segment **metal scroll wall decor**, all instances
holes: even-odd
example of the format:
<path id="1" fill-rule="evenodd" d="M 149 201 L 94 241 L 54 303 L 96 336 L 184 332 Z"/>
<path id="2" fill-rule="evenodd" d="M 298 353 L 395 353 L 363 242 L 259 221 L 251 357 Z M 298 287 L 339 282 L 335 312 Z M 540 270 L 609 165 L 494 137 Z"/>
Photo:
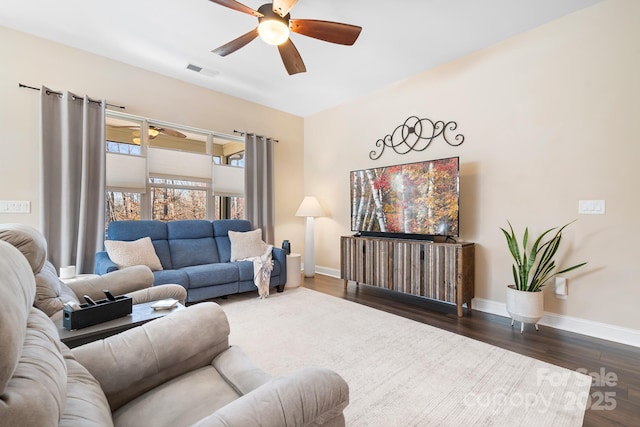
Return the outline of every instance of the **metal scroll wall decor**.
<path id="1" fill-rule="evenodd" d="M 457 123 L 453 121 L 446 122 L 438 121 L 434 122 L 428 118 L 420 119 L 415 116 L 410 116 L 403 124 L 396 127 L 392 133 L 387 135 L 382 139 L 376 140 L 376 146 L 380 151 L 373 150 L 369 153 L 369 157 L 373 160 L 379 159 L 387 147 L 391 148 L 398 154 L 406 154 L 412 151 L 420 152 L 428 148 L 432 141 L 441 135 L 447 144 L 454 146 L 460 146 L 464 141 L 464 136 L 461 134 L 457 134 L 451 138 L 452 134 L 457 128 Z"/>

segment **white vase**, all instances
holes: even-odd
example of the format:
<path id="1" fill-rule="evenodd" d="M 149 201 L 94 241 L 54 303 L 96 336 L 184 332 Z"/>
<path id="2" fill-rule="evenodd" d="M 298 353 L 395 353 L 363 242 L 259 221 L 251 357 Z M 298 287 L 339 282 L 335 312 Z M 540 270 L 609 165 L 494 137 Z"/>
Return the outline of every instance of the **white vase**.
<path id="1" fill-rule="evenodd" d="M 524 323 L 533 323 L 538 331 L 538 322 L 542 317 L 544 313 L 544 309 L 543 305 L 544 301 L 544 296 L 542 290 L 534 292 L 529 292 L 517 290 L 514 285 L 509 285 L 507 289 L 506 300 L 506 304 L 507 310 L 512 319 L 512 327 L 515 321 L 521 322 L 521 333 L 523 333 Z"/>

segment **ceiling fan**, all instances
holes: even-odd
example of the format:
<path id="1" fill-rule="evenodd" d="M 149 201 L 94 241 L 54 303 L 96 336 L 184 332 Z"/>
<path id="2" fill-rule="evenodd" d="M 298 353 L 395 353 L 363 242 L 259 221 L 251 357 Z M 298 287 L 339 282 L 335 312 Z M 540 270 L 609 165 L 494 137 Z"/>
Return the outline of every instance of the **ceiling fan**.
<path id="1" fill-rule="evenodd" d="M 173 129 L 152 125 L 148 125 L 148 134 L 150 139 L 154 139 L 160 134 L 166 135 L 179 138 L 186 138 L 186 135 L 180 132 Z M 133 133 L 134 137 L 140 137 L 140 126 L 111 126 L 114 128 L 124 128 L 133 129 Z"/>
<path id="2" fill-rule="evenodd" d="M 275 0 L 271 3 L 264 4 L 255 10 L 234 0 L 209 0 L 215 3 L 258 18 L 258 26 L 254 29 L 211 52 L 224 56 L 234 52 L 260 36 L 265 42 L 277 46 L 284 65 L 289 75 L 306 72 L 306 67 L 297 49 L 289 37 L 290 31 L 328 42 L 345 45 L 353 45 L 357 39 L 362 29 L 358 26 L 330 21 L 305 19 L 291 19 L 289 12 L 297 2 L 297 0 Z"/>

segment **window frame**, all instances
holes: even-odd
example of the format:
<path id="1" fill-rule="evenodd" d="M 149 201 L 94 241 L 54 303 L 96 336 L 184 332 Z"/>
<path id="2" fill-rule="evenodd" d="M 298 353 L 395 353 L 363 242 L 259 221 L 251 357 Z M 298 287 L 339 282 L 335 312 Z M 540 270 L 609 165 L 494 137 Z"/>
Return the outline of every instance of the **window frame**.
<path id="1" fill-rule="evenodd" d="M 236 142 L 244 144 L 245 140 L 242 136 L 231 135 L 213 131 L 201 129 L 179 124 L 161 121 L 112 110 L 107 110 L 105 114 L 109 118 L 127 121 L 140 125 L 140 153 L 127 153 L 108 151 L 105 145 L 105 152 L 118 155 L 143 157 L 146 163 L 145 178 L 146 185 L 144 192 L 134 191 L 126 188 L 106 187 L 105 196 L 106 226 L 108 226 L 108 201 L 107 197 L 109 192 L 122 192 L 140 194 L 140 220 L 153 219 L 153 199 L 152 194 L 153 188 L 169 188 L 201 191 L 206 190 L 206 215 L 208 220 L 216 219 L 215 198 L 219 196 L 222 202 L 221 206 L 225 206 L 224 212 L 220 212 L 222 218 L 229 216 L 230 197 L 236 197 L 245 198 L 244 194 L 235 196 L 215 195 L 210 181 L 186 176 L 165 175 L 149 172 L 148 155 L 148 150 L 151 146 L 148 132 L 149 126 L 170 128 L 181 132 L 198 134 L 206 137 L 204 153 L 187 150 L 177 150 L 194 153 L 210 155 L 212 168 L 216 164 L 228 165 L 228 157 L 235 155 L 239 152 L 226 156 L 214 153 L 215 139 L 231 142 Z M 202 187 L 198 186 L 153 183 L 152 179 L 160 179 L 181 180 L 189 182 L 203 182 L 208 185 Z M 241 159 L 242 165 L 237 167 L 244 168 L 244 153 Z M 126 142 L 114 141 L 106 141 L 121 144 L 127 144 Z M 154 149 L 174 149 L 153 146 Z"/>

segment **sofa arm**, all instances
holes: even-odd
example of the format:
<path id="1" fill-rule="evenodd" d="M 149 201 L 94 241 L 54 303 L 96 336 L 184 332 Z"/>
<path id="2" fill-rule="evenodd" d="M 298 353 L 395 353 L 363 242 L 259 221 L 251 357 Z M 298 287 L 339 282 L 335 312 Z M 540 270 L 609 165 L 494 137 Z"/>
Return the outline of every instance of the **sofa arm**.
<path id="1" fill-rule="evenodd" d="M 271 285 L 278 285 L 278 286 L 286 284 L 286 275 L 287 271 L 286 264 L 286 253 L 283 249 L 274 247 L 272 251 L 272 258 L 278 261 L 281 267 L 280 272 L 279 279 L 279 283 L 273 284 Z"/>
<path id="2" fill-rule="evenodd" d="M 349 402 L 349 392 L 347 383 L 336 373 L 327 369 L 315 368 L 305 368 L 277 378 L 265 384 L 221 408 L 211 415 L 199 421 L 193 426 L 202 427 L 217 427 L 258 425 L 264 427 L 299 426 L 320 425 L 327 423 L 334 425 L 344 425 L 343 411 Z"/>
<path id="3" fill-rule="evenodd" d="M 175 312 L 119 334 L 72 349 L 74 356 L 99 382 L 113 411 L 129 401 L 171 379 L 204 366 L 209 365 L 217 355 L 228 348 L 229 325 L 225 314 L 219 306 L 212 302 L 203 302 Z"/>
<path id="4" fill-rule="evenodd" d="M 132 304 L 138 304 L 167 299 L 175 299 L 184 305 L 187 293 L 186 290 L 183 286 L 176 284 L 166 284 L 162 285 L 154 286 L 139 290 L 127 293 L 132 299 Z"/>
<path id="5" fill-rule="evenodd" d="M 130 267 L 112 272 L 101 276 L 88 278 L 75 281 L 68 284 L 80 301 L 84 301 L 83 296 L 87 295 L 96 300 L 105 298 L 104 290 L 108 290 L 114 295 L 121 295 L 151 287 L 153 284 L 154 277 L 152 271 L 146 266 L 140 265 Z"/>
<path id="6" fill-rule="evenodd" d="M 94 258 L 94 273 L 99 275 L 103 275 L 113 271 L 117 271 L 118 267 L 109 257 L 106 251 L 100 251 L 102 252 L 97 252 Z"/>

